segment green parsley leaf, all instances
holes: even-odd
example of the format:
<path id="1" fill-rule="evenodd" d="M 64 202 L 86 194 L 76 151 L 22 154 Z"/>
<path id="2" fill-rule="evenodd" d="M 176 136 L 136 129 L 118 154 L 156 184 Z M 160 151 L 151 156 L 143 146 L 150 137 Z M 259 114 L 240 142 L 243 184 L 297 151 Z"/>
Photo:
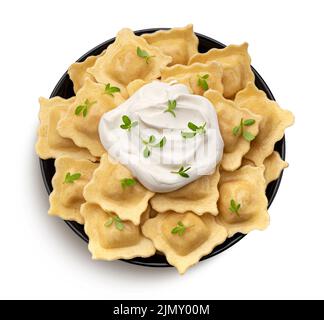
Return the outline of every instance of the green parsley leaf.
<path id="1" fill-rule="evenodd" d="M 168 112 L 171 113 L 175 118 L 176 116 L 176 115 L 174 111 L 176 108 L 177 103 L 176 100 L 169 100 L 168 103 L 168 107 L 165 111 L 164 109 L 164 112 Z"/>
<path id="2" fill-rule="evenodd" d="M 149 138 L 149 143 L 148 141 L 149 144 L 154 143 L 156 139 L 154 135 L 151 135 Z"/>
<path id="3" fill-rule="evenodd" d="M 245 140 L 249 142 L 255 139 L 255 136 L 251 133 L 247 131 L 245 131 L 244 127 L 246 126 L 250 126 L 254 124 L 255 124 L 256 121 L 253 119 L 242 120 L 244 119 L 242 117 L 239 125 L 234 127 L 232 130 L 233 135 L 236 136 L 240 136 L 242 135 Z"/>
<path id="4" fill-rule="evenodd" d="M 86 117 L 88 113 L 90 107 L 96 103 L 97 103 L 97 101 L 91 102 L 87 99 L 86 99 L 83 104 L 77 106 L 75 110 L 75 115 L 80 115 L 82 112 L 83 117 Z"/>
<path id="5" fill-rule="evenodd" d="M 103 225 L 106 227 L 110 227 L 114 222 L 115 227 L 120 231 L 122 231 L 124 228 L 124 224 L 121 219 L 117 216 L 116 216 L 109 218 L 109 220 L 107 220 L 107 222 Z"/>
<path id="6" fill-rule="evenodd" d="M 145 61 L 148 65 L 149 61 L 149 59 L 154 57 L 155 56 L 150 56 L 148 52 L 144 50 L 143 50 L 139 47 L 137 47 L 137 56 L 145 59 Z"/>
<path id="7" fill-rule="evenodd" d="M 111 85 L 109 82 L 105 87 L 105 93 L 112 96 L 113 98 L 114 94 L 114 93 L 119 92 L 120 92 L 120 88 L 112 86 Z"/>
<path id="8" fill-rule="evenodd" d="M 231 199 L 230 204 L 229 210 L 233 213 L 238 214 L 236 215 L 240 216 L 238 210 L 239 212 L 239 210 L 241 206 L 240 204 L 236 203 L 234 199 Z"/>
<path id="9" fill-rule="evenodd" d="M 120 180 L 122 188 L 125 189 L 127 187 L 134 186 L 136 184 L 136 180 L 131 178 L 125 178 Z"/>
<path id="10" fill-rule="evenodd" d="M 73 182 L 77 180 L 81 177 L 81 173 L 76 173 L 71 175 L 71 173 L 69 172 L 67 172 L 64 180 L 64 183 L 75 183 Z"/>
<path id="11" fill-rule="evenodd" d="M 203 89 L 205 91 L 209 89 L 208 83 L 207 80 L 209 78 L 209 74 L 206 74 L 202 76 L 200 75 L 198 75 L 198 78 L 197 85 Z"/>
<path id="12" fill-rule="evenodd" d="M 156 139 L 154 135 L 151 135 L 148 140 L 146 140 L 142 139 L 143 144 L 145 145 L 145 148 L 143 152 L 144 157 L 147 158 L 150 156 L 151 152 L 151 148 L 157 147 L 162 148 L 163 148 L 166 143 L 167 140 L 166 137 L 163 137 L 158 143 L 154 144 L 154 143 L 156 140 Z"/>
<path id="13" fill-rule="evenodd" d="M 147 147 L 149 146 L 146 146 L 143 152 L 144 157 L 147 158 L 150 156 L 151 152 L 149 148 Z"/>
<path id="14" fill-rule="evenodd" d="M 171 232 L 173 234 L 179 234 L 177 235 L 182 236 L 185 232 L 187 228 L 188 228 L 190 227 L 186 227 L 182 222 L 183 221 L 179 221 L 177 224 L 177 226 L 172 229 Z"/>
<path id="15" fill-rule="evenodd" d="M 121 127 L 122 129 L 130 131 L 132 127 L 134 127 L 138 125 L 138 121 L 136 121 L 132 122 L 130 118 L 126 115 L 123 115 L 122 118 L 123 124 L 120 125 L 120 129 Z"/>
<path id="16" fill-rule="evenodd" d="M 166 143 L 166 137 L 164 137 L 159 141 L 161 142 L 159 142 L 152 147 L 156 147 L 163 148 Z"/>
<path id="17" fill-rule="evenodd" d="M 185 169 L 182 165 L 178 171 L 171 171 L 171 173 L 178 174 L 182 177 L 187 178 L 189 178 L 189 176 L 186 172 L 190 170 L 191 168 L 192 167 L 188 167 Z"/>
<path id="18" fill-rule="evenodd" d="M 192 130 L 194 132 L 185 132 L 181 131 L 181 133 L 182 137 L 186 139 L 188 138 L 192 138 L 198 134 L 203 134 L 207 131 L 206 130 L 205 128 L 206 124 L 205 122 L 202 126 L 198 126 L 191 122 L 188 123 L 188 128 Z"/>
<path id="19" fill-rule="evenodd" d="M 249 132 L 245 131 L 244 130 L 243 135 L 243 136 L 246 141 L 250 141 L 249 142 L 254 140 L 255 138 L 255 136 Z"/>
<path id="20" fill-rule="evenodd" d="M 256 121 L 253 119 L 246 119 L 248 120 L 244 120 L 243 125 L 246 126 L 250 126 L 254 124 L 255 124 Z"/>

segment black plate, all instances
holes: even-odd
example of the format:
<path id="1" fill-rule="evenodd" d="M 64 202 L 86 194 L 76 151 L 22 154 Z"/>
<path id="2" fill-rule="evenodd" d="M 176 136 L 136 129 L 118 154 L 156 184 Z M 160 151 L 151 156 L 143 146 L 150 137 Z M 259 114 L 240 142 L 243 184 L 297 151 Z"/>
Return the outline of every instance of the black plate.
<path id="1" fill-rule="evenodd" d="M 73 85 L 66 72 L 64 74 L 55 87 L 50 97 L 59 96 L 66 98 L 74 97 Z M 136 258 L 129 260 L 123 260 L 123 261 L 134 264 L 153 267 L 170 267 L 164 256 L 156 255 L 149 258 Z M 54 161 L 53 159 L 45 160 L 40 159 L 40 165 L 43 178 L 48 193 L 52 192 L 52 186 L 51 181 L 55 172 Z M 218 254 L 229 248 L 242 239 L 246 235 L 238 233 L 228 239 L 222 244 L 218 246 L 208 255 L 202 258 L 201 260 L 205 260 Z M 196 33 L 199 39 L 199 52 L 205 52 L 212 48 L 224 48 L 225 45 L 213 39 L 201 34 Z M 282 176 L 282 173 L 277 180 L 270 183 L 267 188 L 266 193 L 268 200 L 268 206 L 269 208 L 278 190 Z M 97 46 L 85 54 L 79 59 L 76 61 L 80 62 L 84 61 L 88 56 L 100 54 L 107 46 L 114 42 L 115 38 L 113 38 Z M 270 100 L 275 100 L 270 90 L 265 82 L 256 70 L 252 68 L 255 75 L 255 83 L 258 88 L 264 91 Z M 88 243 L 88 238 L 84 231 L 83 226 L 75 222 L 65 221 L 72 230 L 81 238 Z M 275 144 L 275 150 L 278 151 L 282 159 L 285 159 L 285 138 L 282 139 Z M 140 35 L 146 33 L 151 33 L 165 28 L 153 28 L 143 30 L 135 31 L 135 34 Z"/>

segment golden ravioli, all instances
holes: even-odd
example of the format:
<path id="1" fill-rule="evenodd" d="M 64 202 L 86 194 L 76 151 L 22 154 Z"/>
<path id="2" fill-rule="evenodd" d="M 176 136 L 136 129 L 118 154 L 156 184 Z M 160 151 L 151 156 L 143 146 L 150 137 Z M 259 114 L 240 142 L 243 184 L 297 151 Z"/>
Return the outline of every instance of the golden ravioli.
<path id="1" fill-rule="evenodd" d="M 87 79 L 84 85 L 77 93 L 75 101 L 69 107 L 66 114 L 58 123 L 57 129 L 61 136 L 72 139 L 77 146 L 87 148 L 93 156 L 100 157 L 105 151 L 100 141 L 98 130 L 98 125 L 102 115 L 107 112 L 113 109 L 120 104 L 124 102 L 124 100 L 119 93 L 114 93 L 114 96 L 105 93 L 105 86 Z"/>
<path id="2" fill-rule="evenodd" d="M 85 221 L 85 231 L 89 238 L 89 250 L 92 254 L 93 259 L 107 260 L 130 259 L 137 257 L 149 257 L 155 254 L 155 249 L 151 240 L 148 239 L 143 236 L 139 227 L 128 221 L 121 221 L 116 215 L 106 212 L 98 205 L 90 203 L 86 203 L 82 205 L 81 210 L 82 215 Z"/>
<path id="3" fill-rule="evenodd" d="M 131 96 L 142 87 L 146 84 L 149 83 L 145 81 L 140 79 L 136 79 L 128 84 L 126 88 L 128 93 L 129 97 Z"/>
<path id="4" fill-rule="evenodd" d="M 64 155 L 77 158 L 82 158 L 96 161 L 95 157 L 91 155 L 87 149 L 76 146 L 72 140 L 67 138 L 60 136 L 57 130 L 57 124 L 62 117 L 66 114 L 68 108 L 75 101 L 75 97 L 68 99 L 64 99 L 60 97 L 56 97 L 49 99 L 41 98 L 39 99 L 40 107 L 39 117 L 40 123 L 38 131 L 38 139 L 36 145 L 36 151 L 41 159 L 57 158 Z"/>
<path id="5" fill-rule="evenodd" d="M 194 25 L 190 24 L 185 27 L 179 28 L 173 28 L 169 30 L 162 30 L 149 34 L 141 35 L 149 44 L 160 48 L 163 53 L 168 56 L 172 56 L 172 61 L 171 65 L 180 64 L 186 65 L 191 57 L 198 52 L 198 43 L 199 41 L 193 30 L 193 26 Z"/>
<path id="6" fill-rule="evenodd" d="M 179 213 L 183 213 L 189 211 L 193 212 L 198 215 L 202 215 L 205 213 L 209 213 L 213 215 L 218 215 L 218 210 L 216 204 L 219 196 L 218 189 L 218 184 L 220 177 L 218 166 L 214 174 L 208 176 L 204 176 L 193 182 L 175 191 L 161 194 L 155 194 L 153 198 L 150 201 L 152 208 L 158 212 L 174 211 Z"/>
<path id="7" fill-rule="evenodd" d="M 68 70 L 68 74 L 70 78 L 73 83 L 74 92 L 77 93 L 79 89 L 83 86 L 87 78 L 95 82 L 95 78 L 89 73 L 88 72 L 88 68 L 92 67 L 95 63 L 97 59 L 105 53 L 105 51 L 103 51 L 100 55 L 96 56 L 90 56 L 87 58 L 82 62 L 78 62 L 74 63 L 70 66 Z"/>
<path id="8" fill-rule="evenodd" d="M 122 220 L 129 220 L 137 226 L 140 222 L 141 216 L 147 208 L 149 200 L 153 197 L 154 193 L 146 189 L 138 182 L 134 185 L 129 187 L 122 187 L 121 180 L 132 178 L 130 171 L 124 166 L 109 159 L 108 154 L 104 154 L 99 167 L 94 173 L 93 178 L 84 190 L 84 196 L 86 201 L 100 205 L 105 211 L 114 213 L 119 216 Z"/>
<path id="9" fill-rule="evenodd" d="M 271 155 L 266 158 L 264 162 L 265 169 L 264 176 L 266 181 L 266 185 L 273 181 L 278 179 L 283 169 L 287 168 L 288 167 L 288 163 L 286 161 L 282 160 L 278 152 L 274 151 Z"/>
<path id="10" fill-rule="evenodd" d="M 144 38 L 137 36 L 129 29 L 123 29 L 118 32 L 115 42 L 108 47 L 105 53 L 102 57 L 98 58 L 93 67 L 89 68 L 88 72 L 93 75 L 97 82 L 106 84 L 109 83 L 120 88 L 122 95 L 127 98 L 126 86 L 132 81 L 137 79 L 141 79 L 145 81 L 149 81 L 160 77 L 160 69 L 169 64 L 172 60 L 172 58 L 163 54 L 159 48 L 149 45 Z M 142 50 L 142 57 L 138 55 L 138 49 Z"/>
<path id="11" fill-rule="evenodd" d="M 172 265 L 175 266 L 180 274 L 185 273 L 188 268 L 197 263 L 204 256 L 208 254 L 218 245 L 224 242 L 227 237 L 226 229 L 220 225 L 216 223 L 215 217 L 207 213 L 202 216 L 198 216 L 191 212 L 181 213 L 175 213 L 171 212 L 160 213 L 154 218 L 146 221 L 142 227 L 142 231 L 145 236 L 152 240 L 156 249 L 164 253 L 168 262 Z"/>
<path id="12" fill-rule="evenodd" d="M 238 132 L 235 136 L 234 128 L 240 126 L 241 122 L 252 119 L 256 122 L 252 125 L 246 126 L 243 125 L 243 131 L 248 132 L 254 136 L 258 136 L 261 117 L 253 113 L 246 109 L 237 108 L 235 104 L 230 100 L 225 99 L 220 93 L 214 90 L 209 90 L 203 95 L 209 99 L 216 109 L 220 130 L 224 143 L 223 157 L 221 163 L 222 168 L 228 171 L 233 171 L 240 167 L 243 156 L 249 151 L 251 142 L 243 137 L 243 132 Z"/>
<path id="13" fill-rule="evenodd" d="M 84 220 L 80 213 L 80 205 L 85 202 L 83 195 L 84 186 L 90 181 L 94 170 L 99 166 L 97 164 L 87 160 L 79 160 L 68 157 L 61 157 L 55 160 L 55 166 L 56 172 L 52 180 L 53 190 L 50 196 L 50 208 L 48 213 L 51 215 L 57 216 L 65 220 L 75 221 L 83 225 Z"/>
<path id="14" fill-rule="evenodd" d="M 221 66 L 217 62 L 213 62 L 209 64 L 196 63 L 189 66 L 179 65 L 175 65 L 171 67 L 166 67 L 161 70 L 161 80 L 165 82 L 170 82 L 175 80 L 187 86 L 193 94 L 203 95 L 205 91 L 209 89 L 213 89 L 223 93 L 222 77 L 223 71 Z"/>
<path id="15" fill-rule="evenodd" d="M 293 114 L 289 111 L 281 109 L 276 102 L 268 99 L 263 91 L 258 89 L 253 83 L 249 83 L 245 89 L 238 93 L 235 99 L 235 103 L 238 107 L 247 109 L 256 114 L 262 116 L 259 129 L 259 133 L 255 140 L 251 144 L 251 148 L 245 156 L 248 159 L 254 162 L 257 166 L 262 165 L 266 157 L 267 157 L 273 152 L 275 143 L 283 137 L 285 129 L 293 124 L 294 120 Z"/>
<path id="16" fill-rule="evenodd" d="M 210 50 L 206 53 L 199 53 L 195 55 L 190 59 L 189 64 L 198 63 L 196 62 L 204 63 L 208 63 L 214 61 L 220 64 L 223 68 L 223 76 L 222 81 L 224 86 L 224 90 L 223 94 L 225 98 L 231 99 L 235 97 L 236 93 L 245 88 L 249 81 L 254 81 L 254 73 L 253 73 L 250 65 L 251 63 L 251 59 L 247 51 L 248 47 L 248 43 L 244 43 L 241 45 L 230 45 L 223 49 L 218 49 L 214 48 Z"/>
<path id="17" fill-rule="evenodd" d="M 219 191 L 220 195 L 218 203 L 219 214 L 216 219 L 221 224 L 226 228 L 229 235 L 229 237 L 239 232 L 245 234 L 256 229 L 263 230 L 269 225 L 269 216 L 267 210 L 267 206 L 268 202 L 265 193 L 266 186 L 264 176 L 264 167 L 254 167 L 247 165 L 233 172 L 222 171 L 219 186 Z"/>

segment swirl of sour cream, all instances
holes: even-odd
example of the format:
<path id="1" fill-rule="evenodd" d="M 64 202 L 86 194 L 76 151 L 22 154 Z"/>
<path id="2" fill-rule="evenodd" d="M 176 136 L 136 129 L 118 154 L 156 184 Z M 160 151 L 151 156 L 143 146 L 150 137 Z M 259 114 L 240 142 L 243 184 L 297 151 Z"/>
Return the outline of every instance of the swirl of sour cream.
<path id="1" fill-rule="evenodd" d="M 181 84 L 169 84 L 158 81 L 154 81 L 145 85 L 122 104 L 102 116 L 99 125 L 99 135 L 102 144 L 112 158 L 124 165 L 129 169 L 134 177 L 148 189 L 154 192 L 164 193 L 176 190 L 196 180 L 202 176 L 212 174 L 222 157 L 224 143 L 220 133 L 217 116 L 214 108 L 210 101 L 202 96 L 191 94 L 186 86 Z M 188 126 L 189 122 L 205 129 L 188 138 L 184 138 L 182 132 L 193 132 Z M 124 115 L 137 124 L 128 130 L 120 128 L 123 123 L 122 119 Z M 175 116 L 167 111 L 169 101 L 176 101 L 176 106 L 174 110 Z M 182 168 L 186 171 L 184 176 L 177 173 Z M 159 143 L 164 137 L 165 143 L 161 148 Z"/>

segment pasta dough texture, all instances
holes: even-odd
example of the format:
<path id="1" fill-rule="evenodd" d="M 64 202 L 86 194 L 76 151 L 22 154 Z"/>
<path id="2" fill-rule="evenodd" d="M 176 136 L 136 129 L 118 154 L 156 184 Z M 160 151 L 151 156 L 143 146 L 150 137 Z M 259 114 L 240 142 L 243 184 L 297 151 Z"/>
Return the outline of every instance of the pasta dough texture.
<path id="1" fill-rule="evenodd" d="M 240 109 L 230 100 L 225 99 L 219 92 L 212 90 L 208 90 L 204 96 L 210 100 L 215 107 L 217 114 L 221 133 L 224 143 L 223 157 L 221 163 L 222 168 L 228 171 L 234 171 L 240 167 L 243 156 L 249 151 L 251 142 L 247 140 L 241 135 L 236 135 L 232 132 L 234 128 L 240 125 L 241 121 L 253 119 L 256 122 L 252 125 L 247 127 L 246 130 L 254 136 L 258 136 L 260 122 L 262 118 L 258 115 L 251 112 L 247 109 Z"/>
<path id="2" fill-rule="evenodd" d="M 70 105 L 75 101 L 75 97 L 68 99 L 64 99 L 60 97 L 56 97 L 49 99 L 41 98 L 39 99 L 40 107 L 39 117 L 40 123 L 38 131 L 38 139 L 36 145 L 36 152 L 41 159 L 57 158 L 64 155 L 82 159 L 82 158 L 96 161 L 95 157 L 91 155 L 87 149 L 78 147 L 71 139 L 60 136 L 57 130 L 57 124 L 62 117 L 64 117 Z"/>
<path id="3" fill-rule="evenodd" d="M 220 196 L 218 203 L 219 214 L 216 219 L 221 224 L 225 227 L 230 237 L 239 232 L 245 234 L 256 229 L 263 230 L 269 225 L 269 216 L 267 210 L 267 204 L 268 204 L 265 192 L 266 185 L 264 177 L 264 167 L 254 167 L 247 165 L 233 172 L 222 171 L 219 187 Z M 232 209 L 239 206 L 238 210 L 234 210 Z M 235 202 L 235 206 L 231 204 Z"/>
<path id="4" fill-rule="evenodd" d="M 123 96 L 127 98 L 126 86 L 133 80 L 140 79 L 147 81 L 153 80 L 160 77 L 160 69 L 166 66 L 172 61 L 171 57 L 166 55 L 157 47 L 149 45 L 145 39 L 136 35 L 129 29 L 122 29 L 117 35 L 115 42 L 108 47 L 105 53 L 102 57 L 98 58 L 93 67 L 89 68 L 88 71 L 99 83 L 108 84 L 119 87 Z M 138 50 L 138 49 L 148 54 L 139 55 Z M 148 56 L 147 60 L 144 56 Z"/>
<path id="5" fill-rule="evenodd" d="M 95 169 L 97 168 L 98 164 L 92 162 L 87 160 L 79 160 L 68 157 L 61 157 L 55 160 L 55 166 L 56 172 L 52 180 L 53 190 L 50 196 L 50 208 L 48 213 L 51 215 L 57 216 L 65 220 L 75 221 L 83 225 L 84 220 L 80 213 L 80 205 L 85 202 L 83 195 L 84 186 L 89 182 Z M 74 177 L 78 179 L 73 179 Z"/>
<path id="6" fill-rule="evenodd" d="M 175 191 L 162 194 L 155 194 L 151 201 L 152 208 L 158 212 L 174 211 L 179 213 L 183 213 L 187 211 L 191 211 L 198 215 L 202 215 L 205 213 L 209 213 L 213 215 L 218 215 L 218 210 L 216 205 L 219 195 L 218 188 L 218 184 L 220 177 L 219 168 L 217 168 L 214 174 L 208 176 L 204 176 L 180 189 Z"/>
<path id="7" fill-rule="evenodd" d="M 264 175 L 266 183 L 267 184 L 279 178 L 280 174 L 281 174 L 282 170 L 288 167 L 288 163 L 286 161 L 282 160 L 278 152 L 274 151 L 271 155 L 266 158 L 264 162 L 265 170 Z"/>
<path id="8" fill-rule="evenodd" d="M 207 64 L 197 63 L 189 66 L 179 65 L 175 65 L 171 67 L 167 67 L 161 70 L 161 77 L 162 81 L 167 82 L 171 82 L 175 80 L 180 83 L 186 85 L 194 94 L 203 95 L 205 91 L 209 89 L 213 89 L 223 93 L 223 88 L 222 79 L 223 71 L 221 66 L 218 63 L 214 62 L 213 63 Z"/>
<path id="9" fill-rule="evenodd" d="M 140 227 L 135 225 L 129 221 L 124 221 L 117 225 L 113 222 L 116 215 L 106 212 L 98 205 L 90 203 L 86 203 L 82 205 L 81 210 L 82 215 L 85 221 L 85 231 L 89 238 L 89 250 L 92 254 L 93 259 L 105 260 L 130 259 L 137 257 L 149 257 L 155 254 L 155 248 L 153 245 L 152 241 L 144 237 L 141 232 Z"/>
<path id="10" fill-rule="evenodd" d="M 219 244 L 223 243 L 228 235 L 225 228 L 218 224 L 213 216 L 207 213 L 202 216 L 198 216 L 191 212 L 182 213 L 168 212 L 163 213 L 159 213 L 155 218 L 147 220 L 142 227 L 143 234 L 147 237 L 152 240 L 156 249 L 164 253 L 168 262 L 172 265 L 176 267 L 180 274 L 185 273 L 187 269 L 195 264 L 204 256 L 208 254 Z M 175 232 L 177 226 L 183 226 L 184 231 Z"/>
<path id="11" fill-rule="evenodd" d="M 119 216 L 123 220 L 129 220 L 136 225 L 139 225 L 141 216 L 145 211 L 147 209 L 149 200 L 153 197 L 154 193 L 146 189 L 138 182 L 132 187 L 125 189 L 122 187 L 121 180 L 123 179 L 132 178 L 130 171 L 125 167 L 119 163 L 115 163 L 105 154 L 101 159 L 100 165 L 94 173 L 93 177 L 89 184 L 85 187 L 84 196 L 87 202 L 98 204 L 107 212 L 112 212 Z"/>
<path id="12" fill-rule="evenodd" d="M 237 97 L 235 99 L 235 104 L 240 108 L 248 109 L 252 112 L 261 116 L 262 118 L 260 125 L 259 133 L 255 140 L 251 144 L 251 148 L 245 156 L 248 159 L 254 162 L 257 166 L 262 165 L 266 157 L 268 157 L 273 152 L 275 143 L 283 138 L 285 129 L 293 124 L 294 120 L 293 114 L 289 111 L 281 109 L 276 102 L 268 99 L 263 91 L 258 89 L 254 84 L 250 82 L 245 89 L 238 93 Z"/>
<path id="13" fill-rule="evenodd" d="M 193 26 L 194 25 L 190 24 L 185 27 L 179 28 L 173 28 L 169 30 L 162 30 L 149 34 L 145 34 L 141 36 L 151 45 L 154 46 L 159 47 L 164 54 L 172 57 L 172 61 L 170 65 L 180 64 L 184 65 L 188 64 L 189 59 L 198 52 L 198 40 L 197 36 L 193 33 Z"/>
<path id="14" fill-rule="evenodd" d="M 115 93 L 114 96 L 105 93 L 105 86 L 87 79 L 83 87 L 78 92 L 74 101 L 68 109 L 65 115 L 58 123 L 57 129 L 61 136 L 72 139 L 77 146 L 87 148 L 92 155 L 99 158 L 105 151 L 100 141 L 98 130 L 98 126 L 101 116 L 106 112 L 113 109 L 124 101 L 124 100 L 119 93 Z"/>
<path id="15" fill-rule="evenodd" d="M 250 67 L 251 59 L 247 51 L 248 47 L 248 43 L 244 43 L 241 45 L 230 45 L 223 49 L 217 49 L 213 48 L 206 53 L 198 53 L 190 59 L 189 64 L 198 63 L 196 62 L 205 63 L 209 63 L 215 61 L 222 66 L 224 71 L 222 80 L 224 87 L 224 97 L 229 99 L 233 99 L 235 97 L 236 93 L 245 88 L 249 81 L 254 81 L 254 75 Z"/>

